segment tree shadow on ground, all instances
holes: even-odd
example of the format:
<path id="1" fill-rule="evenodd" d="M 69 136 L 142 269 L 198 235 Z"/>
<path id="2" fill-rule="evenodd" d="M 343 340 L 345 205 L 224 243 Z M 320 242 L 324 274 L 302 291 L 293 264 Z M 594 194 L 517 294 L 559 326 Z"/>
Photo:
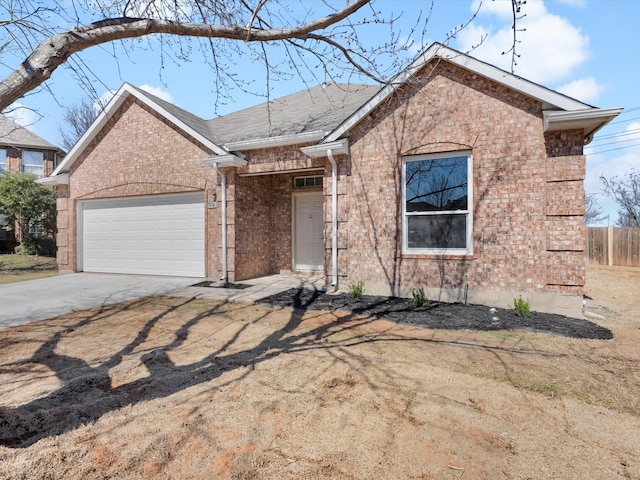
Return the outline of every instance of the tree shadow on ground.
<path id="1" fill-rule="evenodd" d="M 191 329 L 203 321 L 225 311 L 225 303 L 217 303 L 211 308 L 193 315 L 171 333 L 174 341 L 140 355 L 140 359 L 149 375 L 113 388 L 110 370 L 122 363 L 125 356 L 133 354 L 149 337 L 153 328 L 166 316 L 197 301 L 192 298 L 167 308 L 146 321 L 135 338 L 96 366 L 82 359 L 58 353 L 56 349 L 64 336 L 81 328 L 96 326 L 100 322 L 118 316 L 154 300 L 148 298 L 91 311 L 79 321 L 54 332 L 29 358 L 16 363 L 4 364 L 0 369 L 7 372 L 33 364 L 44 365 L 54 372 L 62 385 L 47 395 L 14 408 L 0 406 L 0 445 L 15 448 L 28 447 L 43 438 L 58 435 L 98 419 L 108 412 L 127 406 L 154 399 L 167 397 L 192 386 L 208 382 L 231 370 L 249 367 L 236 381 L 242 379 L 258 364 L 279 355 L 308 348 L 329 348 L 318 342 L 327 335 L 332 327 L 330 323 L 292 335 L 301 322 L 305 310 L 292 310 L 283 328 L 277 329 L 264 337 L 253 347 L 230 353 L 231 348 L 248 328 L 270 314 L 269 309 L 250 322 L 245 322 L 227 341 L 198 361 L 184 365 L 176 365 L 167 355 L 185 343 Z"/>
<path id="2" fill-rule="evenodd" d="M 204 321 L 211 321 L 227 314 L 228 304 L 221 302 L 203 310 L 190 308 L 197 299 L 191 298 L 164 307 L 150 318 L 146 319 L 133 338 L 103 361 L 92 362 L 60 353 L 61 340 L 81 328 L 98 328 L 101 322 L 107 322 L 147 304 L 154 304 L 155 298 L 142 299 L 80 313 L 79 321 L 56 328 L 28 359 L 0 366 L 0 371 L 11 372 L 29 365 L 40 364 L 54 372 L 61 386 L 44 396 L 15 407 L 0 407 L 0 445 L 13 448 L 26 448 L 43 438 L 59 435 L 78 428 L 120 408 L 160 398 L 165 398 L 191 387 L 217 379 L 226 372 L 235 371 L 239 374 L 232 382 L 237 382 L 249 375 L 258 364 L 284 354 L 318 349 L 329 350 L 337 347 L 350 356 L 349 348 L 360 344 L 381 341 L 415 341 L 412 337 L 390 339 L 383 334 L 362 335 L 360 331 L 337 340 L 337 334 L 363 326 L 375 320 L 375 316 L 362 316 L 352 312 L 345 312 L 331 321 L 309 324 L 300 328 L 305 312 L 324 294 L 300 289 L 292 294 L 296 309 L 280 311 L 287 316 L 283 326 L 272 330 L 248 347 L 242 348 L 242 336 L 250 327 L 259 323 L 272 313 L 272 309 L 256 309 L 251 305 L 234 304 L 234 311 L 254 311 L 252 319 L 234 323 L 237 327 L 233 333 L 199 360 L 183 365 L 176 364 L 169 355 L 180 347 L 189 348 L 185 343 L 193 329 Z M 110 371 L 130 355 L 137 355 L 149 375 L 124 384 L 113 386 Z M 169 331 L 163 324 L 163 336 L 169 335 L 169 341 L 152 349 L 141 347 L 153 335 L 152 330 L 171 313 L 182 314 L 189 311 L 193 312 Z M 447 343 L 466 347 L 500 349 L 481 345 L 447 341 Z M 442 343 L 433 338 L 420 341 Z M 512 351 L 516 353 L 531 353 L 524 350 Z M 73 341 L 83 342 L 81 335 Z"/>

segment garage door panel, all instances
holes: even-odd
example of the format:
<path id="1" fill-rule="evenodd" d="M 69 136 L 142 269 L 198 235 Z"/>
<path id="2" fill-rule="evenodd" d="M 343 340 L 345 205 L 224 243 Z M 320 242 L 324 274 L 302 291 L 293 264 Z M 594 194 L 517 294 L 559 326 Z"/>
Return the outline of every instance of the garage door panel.
<path id="1" fill-rule="evenodd" d="M 83 270 L 89 272 L 126 273 L 204 277 L 204 193 L 125 198 L 83 202 L 80 212 L 82 225 L 82 250 Z"/>

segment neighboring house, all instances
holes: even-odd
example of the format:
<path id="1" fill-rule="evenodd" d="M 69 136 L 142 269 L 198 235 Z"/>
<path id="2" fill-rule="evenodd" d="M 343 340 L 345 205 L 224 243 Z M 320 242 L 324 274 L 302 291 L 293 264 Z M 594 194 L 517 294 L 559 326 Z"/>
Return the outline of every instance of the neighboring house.
<path id="1" fill-rule="evenodd" d="M 579 314 L 584 284 L 585 208 L 583 147 L 595 132 L 620 113 L 621 109 L 598 109 L 508 73 L 436 43 L 386 87 L 326 84 L 208 121 L 206 121 L 125 83 L 89 130 L 45 182 L 58 184 L 58 263 L 60 270 L 221 277 L 233 282 L 284 271 L 315 271 L 325 274 L 327 288 L 345 288 L 349 282 L 363 280 L 369 293 L 407 295 L 412 287 L 423 286 L 431 299 L 473 302 L 506 307 L 521 293 L 537 310 Z"/>
<path id="2" fill-rule="evenodd" d="M 39 178 L 49 176 L 57 165 L 59 156 L 62 152 L 59 148 L 14 122 L 12 119 L 0 114 L 0 175 L 4 175 L 8 171 L 32 173 Z M 12 252 L 16 244 L 15 231 L 8 232 L 1 227 L 4 223 L 4 217 L 0 214 L 0 252 Z"/>

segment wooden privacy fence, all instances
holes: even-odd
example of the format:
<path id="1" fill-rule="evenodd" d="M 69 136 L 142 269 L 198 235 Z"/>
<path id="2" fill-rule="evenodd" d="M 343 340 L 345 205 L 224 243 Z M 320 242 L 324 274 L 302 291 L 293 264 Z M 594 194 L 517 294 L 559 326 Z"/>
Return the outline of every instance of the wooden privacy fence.
<path id="1" fill-rule="evenodd" d="M 585 258 L 588 263 L 616 266 L 640 266 L 640 227 L 587 227 L 587 243 L 585 253 Z"/>

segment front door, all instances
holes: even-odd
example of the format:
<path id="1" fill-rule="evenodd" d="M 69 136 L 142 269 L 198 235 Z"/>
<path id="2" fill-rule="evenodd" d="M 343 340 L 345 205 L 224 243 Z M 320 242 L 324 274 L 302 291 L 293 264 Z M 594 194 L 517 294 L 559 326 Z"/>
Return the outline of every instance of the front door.
<path id="1" fill-rule="evenodd" d="M 294 199 L 294 269 L 298 271 L 323 271 L 324 267 L 323 212 L 323 196 L 322 192 L 311 192 L 313 193 L 295 194 Z"/>

